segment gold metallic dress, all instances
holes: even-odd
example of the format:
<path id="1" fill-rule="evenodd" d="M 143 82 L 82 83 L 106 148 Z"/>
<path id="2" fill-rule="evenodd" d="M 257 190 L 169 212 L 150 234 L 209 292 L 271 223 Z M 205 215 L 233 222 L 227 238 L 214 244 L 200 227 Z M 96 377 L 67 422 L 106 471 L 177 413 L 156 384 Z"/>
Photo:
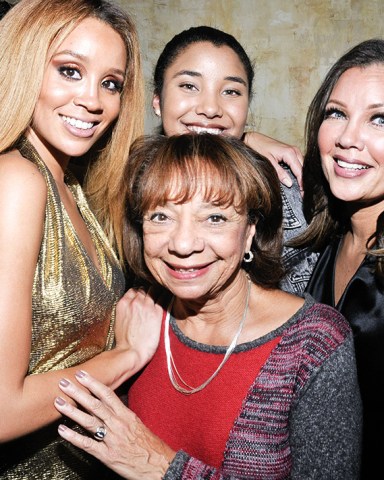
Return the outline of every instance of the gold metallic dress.
<path id="1" fill-rule="evenodd" d="M 26 139 L 22 138 L 17 148 L 24 157 L 36 164 L 46 181 L 48 190 L 44 230 L 33 286 L 32 301 L 32 337 L 29 375 L 75 366 L 112 347 L 114 339 L 114 314 L 116 302 L 124 292 L 124 277 L 117 260 L 100 226 L 89 208 L 81 187 L 71 174 L 66 175 L 66 182 L 74 196 L 81 214 L 88 228 L 97 251 L 99 269 L 95 266 L 87 254 L 61 202 L 55 182 L 50 172 L 34 148 Z M 91 457 L 60 439 L 57 433 L 58 422 L 15 441 L 0 445 L 0 479 L 31 480 L 99 479 L 108 478 L 109 473 L 103 466 Z"/>

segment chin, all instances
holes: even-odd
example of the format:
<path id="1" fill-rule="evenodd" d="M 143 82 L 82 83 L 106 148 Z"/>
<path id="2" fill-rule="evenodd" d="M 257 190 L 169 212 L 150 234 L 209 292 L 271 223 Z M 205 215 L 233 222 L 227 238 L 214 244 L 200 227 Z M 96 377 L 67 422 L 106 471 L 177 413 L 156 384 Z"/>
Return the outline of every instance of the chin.
<path id="1" fill-rule="evenodd" d="M 172 290 L 171 289 L 171 293 L 177 298 L 183 301 L 197 301 L 204 298 L 206 296 L 206 292 L 193 290 L 193 289 L 184 288 L 180 289 L 176 288 Z"/>

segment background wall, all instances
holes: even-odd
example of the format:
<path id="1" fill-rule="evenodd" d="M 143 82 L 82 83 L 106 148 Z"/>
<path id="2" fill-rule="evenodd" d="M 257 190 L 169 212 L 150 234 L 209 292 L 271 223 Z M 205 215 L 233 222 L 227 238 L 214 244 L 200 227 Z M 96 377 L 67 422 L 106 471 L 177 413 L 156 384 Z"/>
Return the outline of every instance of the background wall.
<path id="1" fill-rule="evenodd" d="M 152 89 L 151 78 L 156 60 L 164 45 L 175 34 L 186 28 L 204 24 L 219 28 L 235 36 L 245 48 L 256 67 L 253 100 L 248 121 L 250 128 L 303 148 L 303 136 L 305 117 L 308 106 L 321 81 L 331 64 L 344 52 L 357 43 L 368 38 L 384 36 L 383 13 L 384 15 L 384 0 L 186 0 L 113 0 L 131 13 L 136 22 L 141 41 L 148 98 L 146 129 L 148 133 L 158 124 L 149 103 Z"/>

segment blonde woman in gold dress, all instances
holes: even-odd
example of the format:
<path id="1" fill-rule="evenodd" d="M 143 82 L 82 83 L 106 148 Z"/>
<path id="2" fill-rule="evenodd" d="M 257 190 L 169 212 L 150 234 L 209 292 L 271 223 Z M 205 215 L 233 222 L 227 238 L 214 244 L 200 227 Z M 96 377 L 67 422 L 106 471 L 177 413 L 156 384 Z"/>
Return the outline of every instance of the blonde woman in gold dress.
<path id="1" fill-rule="evenodd" d="M 100 465 L 62 444 L 58 437 L 56 422 L 60 416 L 52 404 L 52 399 L 59 394 L 57 383 L 63 376 L 71 378 L 79 368 L 85 368 L 113 389 L 117 387 L 147 362 L 156 348 L 161 318 L 149 297 L 129 292 L 119 301 L 125 289 L 122 269 L 119 190 L 117 186 L 131 142 L 142 131 L 143 99 L 137 34 L 129 16 L 107 2 L 95 0 L 22 0 L 1 20 L 0 39 L 0 378 L 0 479 L 54 479 L 105 478 Z M 89 207 L 81 187 L 66 167 L 74 157 L 89 157 L 94 162 L 86 180 L 86 187 L 99 223 Z"/>

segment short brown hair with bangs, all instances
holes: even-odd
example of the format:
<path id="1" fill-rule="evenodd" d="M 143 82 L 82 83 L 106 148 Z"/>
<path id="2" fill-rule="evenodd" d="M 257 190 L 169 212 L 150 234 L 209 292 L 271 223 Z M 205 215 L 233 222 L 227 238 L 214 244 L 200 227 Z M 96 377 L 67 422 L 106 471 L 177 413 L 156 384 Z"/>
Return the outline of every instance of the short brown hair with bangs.
<path id="1" fill-rule="evenodd" d="M 268 160 L 245 145 L 241 140 L 208 134 L 188 134 L 168 137 L 158 135 L 139 138 L 133 145 L 124 175 L 126 216 L 125 218 L 124 249 L 130 272 L 136 277 L 136 284 L 141 285 L 148 283 L 153 284 L 154 280 L 144 262 L 142 220 L 148 210 L 169 201 L 180 203 L 188 202 L 197 192 L 203 192 L 205 200 L 221 206 L 233 205 L 238 212 L 247 215 L 250 224 L 257 224 L 257 232 L 252 242 L 253 261 L 247 264 L 243 263 L 242 267 L 247 270 L 255 284 L 268 288 L 276 288 L 284 273 L 281 260 L 282 242 L 282 204 L 278 179 L 275 171 Z"/>

